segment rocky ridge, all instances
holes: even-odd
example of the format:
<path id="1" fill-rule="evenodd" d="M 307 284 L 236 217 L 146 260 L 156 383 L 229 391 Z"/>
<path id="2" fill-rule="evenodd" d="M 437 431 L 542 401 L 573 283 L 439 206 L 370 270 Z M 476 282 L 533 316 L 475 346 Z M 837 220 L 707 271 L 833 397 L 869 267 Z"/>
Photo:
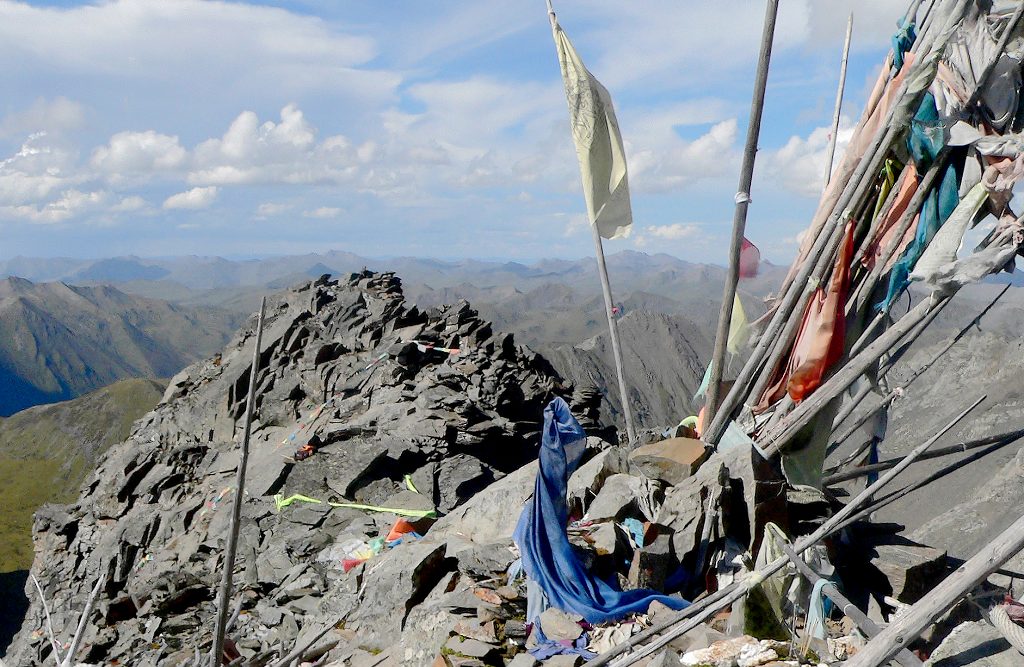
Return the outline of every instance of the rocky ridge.
<path id="1" fill-rule="evenodd" d="M 270 299 L 261 349 L 251 454 L 236 577 L 239 649 L 250 655 L 288 648 L 313 624 L 345 617 L 367 647 L 390 640 L 416 602 L 411 580 L 431 585 L 452 570 L 446 548 L 411 541 L 377 561 L 396 564 L 384 582 L 374 567 L 346 573 L 340 565 L 352 544 L 373 549 L 374 536 L 387 534 L 397 515 L 329 505 L 330 500 L 424 513 L 450 513 L 483 488 L 534 459 L 542 409 L 559 382 L 548 364 L 505 334 L 496 333 L 465 303 L 423 311 L 405 304 L 397 277 L 365 272 L 338 283 L 325 277 Z M 57 636 L 69 637 L 93 582 L 103 580 L 82 659 L 138 665 L 183 664 L 209 632 L 230 507 L 254 340 L 255 317 L 250 319 L 221 355 L 190 367 L 172 379 L 159 407 L 135 424 L 131 437 L 109 451 L 73 506 L 47 506 L 35 516 L 35 572 L 48 599 Z M 35 665 L 51 660 L 49 642 L 41 632 L 42 608 L 33 594 L 33 605 L 6 659 L 12 664 Z M 313 457 L 295 462 L 292 453 L 309 440 L 317 447 Z M 320 502 L 287 499 L 297 494 Z"/>

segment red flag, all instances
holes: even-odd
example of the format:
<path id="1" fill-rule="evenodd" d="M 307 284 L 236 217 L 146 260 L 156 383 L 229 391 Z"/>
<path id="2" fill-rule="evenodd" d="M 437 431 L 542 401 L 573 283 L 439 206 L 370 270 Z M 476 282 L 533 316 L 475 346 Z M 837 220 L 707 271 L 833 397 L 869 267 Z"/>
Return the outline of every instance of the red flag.
<path id="1" fill-rule="evenodd" d="M 743 237 L 741 248 L 739 262 L 739 278 L 752 278 L 757 276 L 759 265 L 761 259 L 759 249 L 747 239 Z"/>

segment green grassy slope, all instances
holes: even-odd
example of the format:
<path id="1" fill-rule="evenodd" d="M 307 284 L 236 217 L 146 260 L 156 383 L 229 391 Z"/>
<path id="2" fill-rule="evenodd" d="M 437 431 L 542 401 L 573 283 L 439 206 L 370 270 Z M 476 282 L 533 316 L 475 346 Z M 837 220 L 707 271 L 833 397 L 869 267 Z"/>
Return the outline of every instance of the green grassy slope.
<path id="1" fill-rule="evenodd" d="M 0 421 L 0 573 L 29 568 L 33 557 L 31 537 L 32 515 L 38 507 L 47 502 L 67 503 L 76 500 L 81 484 L 103 451 L 127 437 L 132 423 L 155 407 L 163 392 L 163 383 L 146 379 L 129 379 L 120 381 L 70 401 L 29 408 Z"/>

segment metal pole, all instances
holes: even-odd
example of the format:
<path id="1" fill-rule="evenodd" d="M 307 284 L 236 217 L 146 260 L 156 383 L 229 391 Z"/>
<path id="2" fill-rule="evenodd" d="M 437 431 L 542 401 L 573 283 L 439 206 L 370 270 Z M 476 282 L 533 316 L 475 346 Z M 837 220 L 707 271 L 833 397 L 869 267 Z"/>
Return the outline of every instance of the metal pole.
<path id="1" fill-rule="evenodd" d="M 709 425 L 713 423 L 720 394 L 720 387 L 738 277 L 740 255 L 750 200 L 750 191 L 758 143 L 779 0 L 767 0 L 763 32 L 742 166 L 734 213 L 733 230 L 727 271 L 711 366 L 705 411 L 704 424 Z"/>
<path id="2" fill-rule="evenodd" d="M 846 80 L 849 51 L 851 43 L 853 24 L 853 13 L 851 12 L 848 21 L 841 65 L 839 81 L 836 98 L 834 114 L 824 181 L 826 189 L 830 181 L 836 147 Z"/>
<path id="3" fill-rule="evenodd" d="M 213 644 L 211 648 L 210 661 L 212 667 L 220 666 L 229 613 L 233 579 L 233 573 L 240 527 L 240 516 L 243 499 L 253 410 L 266 305 L 266 297 L 262 298 L 256 330 L 256 337 L 248 389 L 241 456 L 237 472 L 235 495 L 232 511 L 229 537 L 226 549 Z"/>
<path id="4" fill-rule="evenodd" d="M 620 395 L 625 419 L 628 439 L 630 443 L 637 442 L 637 437 L 625 381 L 624 369 L 616 319 L 613 313 L 613 299 L 605 259 L 602 240 L 596 225 L 591 225 L 595 246 L 595 250 L 603 292 L 611 342 L 615 364 Z"/>

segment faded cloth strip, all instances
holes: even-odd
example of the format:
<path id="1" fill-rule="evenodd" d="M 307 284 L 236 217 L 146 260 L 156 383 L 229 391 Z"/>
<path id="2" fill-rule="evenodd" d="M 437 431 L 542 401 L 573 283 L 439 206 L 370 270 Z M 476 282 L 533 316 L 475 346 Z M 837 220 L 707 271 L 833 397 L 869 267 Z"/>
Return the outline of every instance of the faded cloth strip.
<path id="1" fill-rule="evenodd" d="M 849 289 L 850 265 L 854 251 L 854 239 L 855 221 L 851 220 L 847 225 L 844 240 L 827 292 L 819 289 L 810 303 L 791 358 L 791 370 L 787 388 L 790 397 L 797 402 L 808 396 L 819 386 L 826 372 L 842 357 L 845 338 L 845 304 Z"/>
<path id="2" fill-rule="evenodd" d="M 609 92 L 587 69 L 565 33 L 556 21 L 553 25 L 553 32 L 567 98 L 572 133 L 577 152 L 590 223 L 596 226 L 602 238 L 613 239 L 627 237 L 632 223 L 632 215 L 628 188 L 627 165 L 621 136 Z"/>
<path id="3" fill-rule="evenodd" d="M 920 257 L 908 278 L 912 281 L 922 281 L 933 284 L 940 276 L 941 267 L 956 261 L 965 234 L 989 195 L 984 183 L 978 183 L 957 206 L 946 222 L 936 233 L 931 242 Z"/>
<path id="4" fill-rule="evenodd" d="M 569 542 L 566 529 L 569 517 L 566 499 L 567 481 L 579 464 L 586 446 L 586 435 L 562 398 L 554 398 L 545 409 L 540 454 L 540 464 L 533 495 L 524 508 L 512 537 L 520 551 L 524 569 L 529 579 L 541 587 L 552 607 L 581 615 L 587 622 L 596 624 L 617 620 L 633 613 L 646 613 L 651 603 L 656 600 L 677 611 L 690 603 L 678 598 L 661 595 L 649 590 L 633 590 L 622 592 L 595 576 L 583 566 Z"/>
<path id="5" fill-rule="evenodd" d="M 878 103 L 866 105 L 864 114 L 856 127 L 842 159 L 835 170 L 823 195 L 796 257 L 778 294 L 783 295 L 799 270 L 822 228 L 834 210 L 842 193 L 875 136 L 885 129 L 881 127 L 901 87 L 909 73 L 914 70 L 915 54 L 911 53 L 904 54 L 906 62 L 897 75 L 887 82 L 888 71 L 883 69 L 870 97 Z M 773 309 L 769 309 L 769 317 Z"/>
<path id="6" fill-rule="evenodd" d="M 784 397 L 787 391 L 794 400 L 801 400 L 819 386 L 824 373 L 842 354 L 845 337 L 845 302 L 849 285 L 850 264 L 853 256 L 855 221 L 851 220 L 847 223 L 843 242 L 827 291 L 823 286 L 816 289 L 803 314 L 797 336 L 789 355 L 781 360 L 769 385 L 753 408 L 754 414 L 762 414 Z"/>
<path id="7" fill-rule="evenodd" d="M 751 334 L 749 322 L 738 294 L 734 294 L 734 304 L 727 342 L 727 350 L 732 354 L 737 354 L 740 348 L 746 346 L 750 339 Z"/>

